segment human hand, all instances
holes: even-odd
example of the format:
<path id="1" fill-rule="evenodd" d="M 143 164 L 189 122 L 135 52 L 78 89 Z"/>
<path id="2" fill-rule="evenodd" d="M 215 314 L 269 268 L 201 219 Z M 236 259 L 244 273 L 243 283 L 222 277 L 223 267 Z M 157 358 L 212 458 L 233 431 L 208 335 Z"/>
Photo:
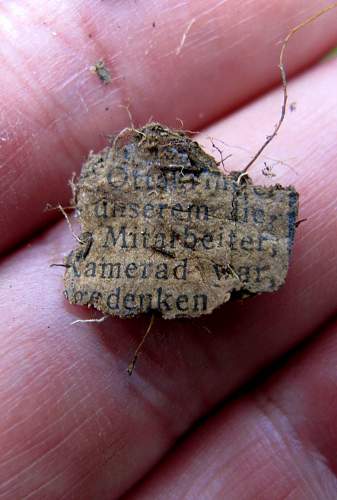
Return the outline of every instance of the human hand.
<path id="1" fill-rule="evenodd" d="M 128 124 L 124 106 L 129 106 L 135 123 L 143 124 L 150 118 L 177 127 L 181 118 L 186 129 L 198 130 L 213 123 L 199 138 L 213 154 L 207 135 L 255 152 L 278 119 L 282 97 L 280 88 L 266 95 L 266 90 L 279 82 L 278 61 L 280 42 L 293 26 L 321 8 L 322 1 L 276 1 L 164 1 L 85 2 L 77 0 L 70 2 L 10 2 L 0 8 L 2 74 L 0 78 L 2 130 L 0 136 L 0 223 L 2 251 L 7 251 L 0 268 L 1 318 L 0 361 L 0 498 L 23 498 L 115 498 L 123 494 L 131 498 L 224 498 L 229 499 L 336 498 L 337 397 L 336 344 L 336 173 L 336 60 L 312 67 L 289 85 L 290 101 L 297 101 L 297 111 L 289 113 L 277 139 L 270 146 L 263 157 L 282 159 L 287 165 L 277 164 L 272 182 L 293 183 L 300 193 L 301 218 L 309 218 L 298 230 L 287 283 L 279 292 L 225 305 L 212 315 L 197 320 L 157 321 L 131 378 L 125 370 L 149 321 L 146 316 L 132 320 L 110 319 L 99 325 L 69 325 L 76 317 L 91 318 L 93 313 L 67 304 L 63 297 L 62 271 L 48 268 L 51 263 L 60 261 L 74 244 L 64 220 L 44 229 L 48 216 L 42 212 L 47 202 L 67 204 L 70 194 L 66 183 L 91 148 L 97 150 L 105 143 L 105 136 Z M 299 33 L 289 46 L 286 63 L 289 74 L 312 65 L 337 43 L 335 11 Z M 104 86 L 87 68 L 102 57 L 112 72 L 112 83 Z M 246 164 L 248 155 L 235 147 L 225 167 L 238 169 Z M 250 170 L 254 181 L 262 181 L 263 158 Z M 175 54 L 190 21 L 195 18 L 179 55 Z"/>

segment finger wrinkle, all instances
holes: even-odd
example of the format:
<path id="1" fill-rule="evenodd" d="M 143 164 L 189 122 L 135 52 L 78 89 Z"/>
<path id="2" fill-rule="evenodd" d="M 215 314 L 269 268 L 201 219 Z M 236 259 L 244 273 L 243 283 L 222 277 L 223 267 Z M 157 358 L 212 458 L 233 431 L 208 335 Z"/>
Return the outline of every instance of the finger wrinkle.
<path id="1" fill-rule="evenodd" d="M 76 71 L 63 81 L 57 84 L 58 85 L 54 88 L 55 92 L 60 92 L 64 91 L 67 87 L 75 81 L 80 79 L 83 75 L 87 76 L 88 68 L 83 68 Z"/>
<path id="2" fill-rule="evenodd" d="M 266 389 L 259 389 L 253 399 L 255 405 L 262 417 L 266 419 L 267 425 L 262 425 L 267 432 L 266 435 L 275 454 L 284 461 L 287 469 L 287 462 L 291 462 L 291 468 L 296 471 L 296 474 L 303 484 L 307 491 L 313 491 L 316 498 L 323 498 L 326 493 L 332 489 L 333 483 L 337 484 L 336 478 L 329 471 L 325 481 L 322 477 L 322 473 L 326 466 L 326 460 L 319 454 L 318 450 L 310 449 L 309 443 L 304 443 L 294 427 L 288 414 L 282 408 L 270 391 Z"/>
<path id="3" fill-rule="evenodd" d="M 92 415 L 88 415 L 80 424 L 69 431 L 55 444 L 51 447 L 41 456 L 35 459 L 27 465 L 23 467 L 20 471 L 16 473 L 15 477 L 10 478 L 1 484 L 0 492 L 4 494 L 10 493 L 12 484 L 20 484 L 20 488 L 25 488 L 25 483 L 30 482 L 30 477 L 32 469 L 33 470 L 48 458 L 52 454 L 59 450 L 62 445 L 65 445 L 74 434 L 77 433 L 91 421 L 92 421 L 93 417 Z"/>
<path id="4" fill-rule="evenodd" d="M 60 477 L 65 485 L 64 489 L 59 483 L 55 486 L 57 491 L 69 490 L 67 485 L 72 485 L 75 479 L 88 469 L 94 473 L 105 464 L 107 451 L 112 449 L 114 454 L 110 454 L 109 460 L 119 454 L 124 447 L 126 440 L 123 432 L 111 429 L 113 420 L 105 413 L 104 407 L 97 404 L 94 412 L 88 412 L 82 403 L 91 397 L 87 395 L 81 400 L 82 412 L 77 408 L 72 419 L 73 424 L 69 427 L 69 422 L 63 424 L 63 419 L 56 419 L 52 427 L 45 428 L 43 439 L 38 435 L 40 442 L 29 450 L 30 461 L 23 457 L 16 455 L 14 462 L 16 469 L 15 476 L 4 484 L 15 491 L 17 483 L 25 491 L 30 491 L 33 486 L 45 489 L 47 487 L 40 484 L 40 478 L 47 479 L 51 476 L 51 482 L 48 481 L 48 487 Z M 84 456 L 83 460 L 78 458 L 78 450 L 76 446 L 68 447 L 68 442 L 76 434 L 78 439 L 73 438 L 74 442 L 78 442 Z M 65 450 L 68 448 L 72 451 L 61 462 L 58 458 L 61 449 Z M 116 413 L 114 420 L 114 428 L 121 422 Z M 87 446 L 90 450 L 90 456 L 85 459 L 85 450 Z M 102 416 L 104 419 L 105 433 L 100 430 L 102 425 Z M 19 457 L 23 458 L 20 463 L 30 464 L 22 468 L 20 464 Z M 33 472 L 36 468 L 40 472 L 39 476 Z M 77 462 L 73 461 L 73 456 L 77 456 Z M 108 433 L 107 419 L 110 429 Z M 33 448 L 37 451 L 32 455 Z M 87 443 L 84 442 L 88 435 Z M 96 434 L 96 440 L 92 440 Z M 37 458 L 32 460 L 32 456 Z"/>
<path id="5" fill-rule="evenodd" d="M 27 418 L 20 421 L 7 430 L 3 435 L 9 434 L 16 430 L 20 431 L 23 424 L 28 423 L 32 419 L 38 414 L 45 409 L 54 410 L 54 413 L 57 414 L 57 419 L 35 430 L 33 437 L 29 439 L 29 448 L 26 442 L 22 441 L 19 446 L 10 448 L 4 457 L 7 456 L 7 460 L 2 461 L 2 466 L 8 466 L 12 464 L 16 465 L 21 460 L 29 459 L 35 452 L 39 457 L 41 448 L 49 436 L 57 436 L 61 429 L 63 434 L 69 426 L 67 420 L 70 416 L 75 430 L 79 419 L 77 416 L 82 410 L 84 415 L 88 413 L 84 404 L 95 396 L 91 391 L 78 400 L 74 397 L 69 401 L 71 405 L 67 408 L 68 401 L 64 394 L 55 401 L 51 397 L 43 398 L 43 403 L 37 406 L 37 411 L 31 413 Z M 75 390 L 73 396 L 76 396 L 76 386 L 75 384 L 70 388 Z M 67 410 L 60 411 L 64 406 Z"/>

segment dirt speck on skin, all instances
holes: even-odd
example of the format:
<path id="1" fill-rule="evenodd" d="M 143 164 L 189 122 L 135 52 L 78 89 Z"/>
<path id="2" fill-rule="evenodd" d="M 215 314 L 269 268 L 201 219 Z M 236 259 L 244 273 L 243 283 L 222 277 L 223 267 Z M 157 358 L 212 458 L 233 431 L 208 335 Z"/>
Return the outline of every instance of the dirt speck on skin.
<path id="1" fill-rule="evenodd" d="M 290 111 L 292 112 L 296 111 L 297 107 L 297 103 L 294 101 L 295 102 L 291 102 L 289 106 Z"/>
<path id="2" fill-rule="evenodd" d="M 110 73 L 103 60 L 98 60 L 95 64 L 90 67 L 90 71 L 98 76 L 99 79 L 106 85 L 110 83 L 111 83 L 111 77 Z"/>

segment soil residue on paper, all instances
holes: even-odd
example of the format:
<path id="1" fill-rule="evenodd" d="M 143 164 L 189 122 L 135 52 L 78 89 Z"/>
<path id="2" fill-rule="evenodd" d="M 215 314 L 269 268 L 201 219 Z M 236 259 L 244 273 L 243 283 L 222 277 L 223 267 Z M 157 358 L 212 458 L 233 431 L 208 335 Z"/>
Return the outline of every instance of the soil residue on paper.
<path id="1" fill-rule="evenodd" d="M 243 297 L 277 290 L 285 281 L 295 233 L 299 196 L 293 187 L 272 186 L 268 187 L 253 185 L 247 174 L 236 172 L 225 175 L 219 170 L 216 161 L 182 131 L 174 131 L 155 122 L 138 129 L 126 128 L 116 137 L 111 145 L 96 154 L 90 154 L 74 187 L 74 200 L 82 230 L 77 247 L 67 256 L 65 278 L 65 295 L 72 304 L 92 306 L 106 314 L 122 317 L 131 317 L 145 312 L 159 311 L 164 318 L 195 317 L 209 313 L 232 297 Z"/>

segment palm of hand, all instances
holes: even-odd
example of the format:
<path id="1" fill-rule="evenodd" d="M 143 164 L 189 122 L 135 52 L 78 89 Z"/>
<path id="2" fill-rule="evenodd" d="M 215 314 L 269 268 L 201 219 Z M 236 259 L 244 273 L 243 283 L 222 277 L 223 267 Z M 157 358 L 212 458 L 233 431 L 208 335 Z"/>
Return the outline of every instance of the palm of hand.
<path id="1" fill-rule="evenodd" d="M 298 12 L 301 2 L 292 2 L 275 17 L 276 2 L 247 3 L 239 17 L 235 3 L 189 2 L 189 10 L 171 1 L 162 16 L 163 3 L 154 2 L 151 12 L 147 3 L 85 4 L 78 0 L 61 12 L 64 4 L 49 1 L 47 13 L 44 6 L 9 4 L 1 25 L 5 35 L 1 83 L 4 125 L 1 146 L 1 219 L 2 249 L 9 252 L 1 264 L 1 306 L 2 310 L 1 357 L 0 491 L 3 498 L 115 498 L 133 487 L 126 496 L 141 498 L 335 498 L 337 489 L 336 374 L 336 228 L 335 125 L 337 60 L 333 60 L 303 73 L 290 85 L 290 93 L 300 103 L 266 154 L 273 158 L 292 158 L 293 169 L 281 164 L 276 170 L 278 183 L 294 183 L 301 194 L 302 216 L 310 219 L 299 229 L 287 285 L 280 292 L 225 306 L 209 317 L 196 321 L 157 322 L 133 377 L 127 377 L 124 370 L 147 324 L 148 318 L 125 321 L 112 319 L 100 325 L 69 326 L 80 310 L 66 304 L 62 295 L 62 278 L 47 266 L 65 254 L 73 244 L 64 220 L 34 236 L 34 232 L 45 220 L 42 212 L 46 202 L 67 202 L 66 181 L 90 148 L 99 148 L 104 142 L 103 135 L 126 125 L 125 109 L 120 107 L 130 96 L 133 118 L 142 123 L 150 118 L 176 126 L 175 117 L 183 118 L 185 128 L 197 129 L 221 119 L 200 137 L 205 143 L 208 135 L 255 150 L 277 119 L 280 93 L 262 95 L 277 79 L 278 46 L 274 43 L 304 16 Z M 312 63 L 336 43 L 335 12 L 298 36 L 298 45 L 289 52 L 288 64 L 292 72 Z M 105 54 L 113 72 L 111 85 L 101 86 L 86 68 Z M 191 17 L 197 20 L 177 57 L 176 48 Z M 256 95 L 262 97 L 224 120 L 223 115 Z M 246 157 L 237 150 L 231 165 L 245 164 Z M 262 175 L 258 163 L 251 173 L 257 182 Z M 317 10 L 317 2 L 310 0 L 307 15 Z M 281 357 L 307 338 L 295 354 Z M 258 31 L 262 25 L 267 27 L 262 39 Z M 259 375 L 249 387 L 247 381 Z M 183 441 L 175 442 L 189 431 Z"/>

